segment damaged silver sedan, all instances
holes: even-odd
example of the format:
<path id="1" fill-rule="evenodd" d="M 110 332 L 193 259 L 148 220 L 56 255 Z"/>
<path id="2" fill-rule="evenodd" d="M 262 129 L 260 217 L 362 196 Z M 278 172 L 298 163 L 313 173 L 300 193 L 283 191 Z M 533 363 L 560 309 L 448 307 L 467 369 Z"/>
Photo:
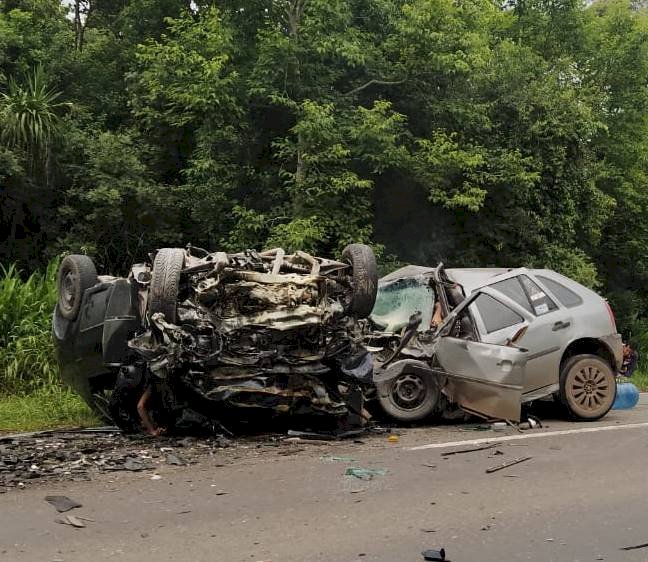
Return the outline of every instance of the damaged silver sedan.
<path id="1" fill-rule="evenodd" d="M 248 251 L 234 254 L 207 251 L 193 247 L 160 249 L 148 263 L 136 264 L 126 279 L 98 275 L 91 259 L 82 255 L 67 256 L 60 266 L 58 281 L 59 299 L 53 317 L 53 334 L 63 380 L 76 389 L 95 410 L 127 431 L 145 430 L 150 434 L 193 426 L 208 428 L 229 418 L 254 417 L 259 411 L 345 418 L 363 415 L 362 393 L 356 386 L 371 382 L 372 356 L 364 349 L 359 323 L 373 308 L 377 287 L 376 260 L 370 247 L 353 243 L 344 250 L 341 261 L 318 258 L 301 251 L 288 255 L 280 248 L 263 252 Z"/>
<path id="2" fill-rule="evenodd" d="M 519 421 L 522 403 L 553 397 L 562 404 L 572 419 L 597 420 L 610 410 L 616 394 L 615 373 L 621 364 L 622 346 L 611 309 L 606 301 L 593 291 L 551 270 L 509 269 L 445 269 L 441 263 L 437 268 L 409 265 L 380 279 L 377 301 L 370 320 L 373 331 L 369 342 L 377 358 L 377 368 L 374 377 L 381 405 L 392 416 L 413 421 L 448 411 L 448 405 L 459 405 L 463 410 L 491 418 Z"/>

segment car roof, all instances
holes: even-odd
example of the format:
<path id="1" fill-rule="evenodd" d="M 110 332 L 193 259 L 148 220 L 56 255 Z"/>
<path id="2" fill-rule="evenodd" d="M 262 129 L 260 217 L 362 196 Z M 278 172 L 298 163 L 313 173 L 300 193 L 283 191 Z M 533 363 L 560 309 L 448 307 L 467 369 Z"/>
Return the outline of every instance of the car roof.
<path id="1" fill-rule="evenodd" d="M 380 284 L 389 283 L 398 279 L 407 278 L 430 275 L 435 271 L 436 267 L 412 265 L 407 265 L 396 270 L 381 278 L 380 279 Z"/>
<path id="2" fill-rule="evenodd" d="M 463 288 L 466 295 L 472 292 L 477 288 L 487 285 L 493 277 L 507 273 L 518 268 L 455 268 L 444 270 L 450 280 L 456 282 Z"/>
<path id="3" fill-rule="evenodd" d="M 454 268 L 445 270 L 449 279 L 461 285 L 467 292 L 471 292 L 475 288 L 485 285 L 493 277 L 511 271 L 513 268 Z M 389 283 L 398 279 L 425 276 L 429 276 L 435 271 L 436 267 L 413 265 L 407 265 L 396 270 L 381 278 L 380 283 Z"/>

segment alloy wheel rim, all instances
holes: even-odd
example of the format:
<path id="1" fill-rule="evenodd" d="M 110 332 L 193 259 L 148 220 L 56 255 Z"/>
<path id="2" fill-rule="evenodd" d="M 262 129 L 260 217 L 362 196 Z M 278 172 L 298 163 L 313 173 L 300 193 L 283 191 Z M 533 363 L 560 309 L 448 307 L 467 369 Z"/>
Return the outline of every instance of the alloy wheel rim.
<path id="1" fill-rule="evenodd" d="M 585 365 L 577 370 L 571 378 L 571 383 L 569 388 L 571 401 L 578 407 L 589 412 L 598 410 L 606 406 L 609 401 L 609 390 L 610 384 L 605 373 L 596 366 L 590 365 Z"/>

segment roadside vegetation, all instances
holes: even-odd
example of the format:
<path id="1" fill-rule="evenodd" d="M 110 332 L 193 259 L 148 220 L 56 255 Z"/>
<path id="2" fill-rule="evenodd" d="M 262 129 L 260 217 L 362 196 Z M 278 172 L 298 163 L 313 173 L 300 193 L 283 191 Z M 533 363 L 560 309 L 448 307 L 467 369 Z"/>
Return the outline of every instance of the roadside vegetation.
<path id="1" fill-rule="evenodd" d="M 23 279 L 15 266 L 0 269 L 0 431 L 37 429 L 49 427 L 86 425 L 98 423 L 85 404 L 72 392 L 62 387 L 59 380 L 51 337 L 51 319 L 56 297 L 56 271 L 59 260 L 53 260 L 43 273 L 36 272 Z"/>

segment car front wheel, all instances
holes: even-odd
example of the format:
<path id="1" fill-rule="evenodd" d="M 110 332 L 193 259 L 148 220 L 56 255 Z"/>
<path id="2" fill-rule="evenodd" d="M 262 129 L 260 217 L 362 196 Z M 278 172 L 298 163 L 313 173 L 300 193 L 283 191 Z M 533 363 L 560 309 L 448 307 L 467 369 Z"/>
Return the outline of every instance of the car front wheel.
<path id="1" fill-rule="evenodd" d="M 608 363 L 596 355 L 582 354 L 570 358 L 561 369 L 559 397 L 561 402 L 571 416 L 576 419 L 586 421 L 593 421 L 601 418 L 608 413 L 614 402 L 616 395 L 616 383 L 613 371 Z"/>
<path id="2" fill-rule="evenodd" d="M 410 373 L 404 373 L 385 384 L 384 388 L 379 388 L 378 393 L 379 402 L 386 413 L 396 420 L 404 422 L 412 422 L 422 420 L 433 413 L 439 398 L 439 388 L 436 380 L 433 376 Z"/>

